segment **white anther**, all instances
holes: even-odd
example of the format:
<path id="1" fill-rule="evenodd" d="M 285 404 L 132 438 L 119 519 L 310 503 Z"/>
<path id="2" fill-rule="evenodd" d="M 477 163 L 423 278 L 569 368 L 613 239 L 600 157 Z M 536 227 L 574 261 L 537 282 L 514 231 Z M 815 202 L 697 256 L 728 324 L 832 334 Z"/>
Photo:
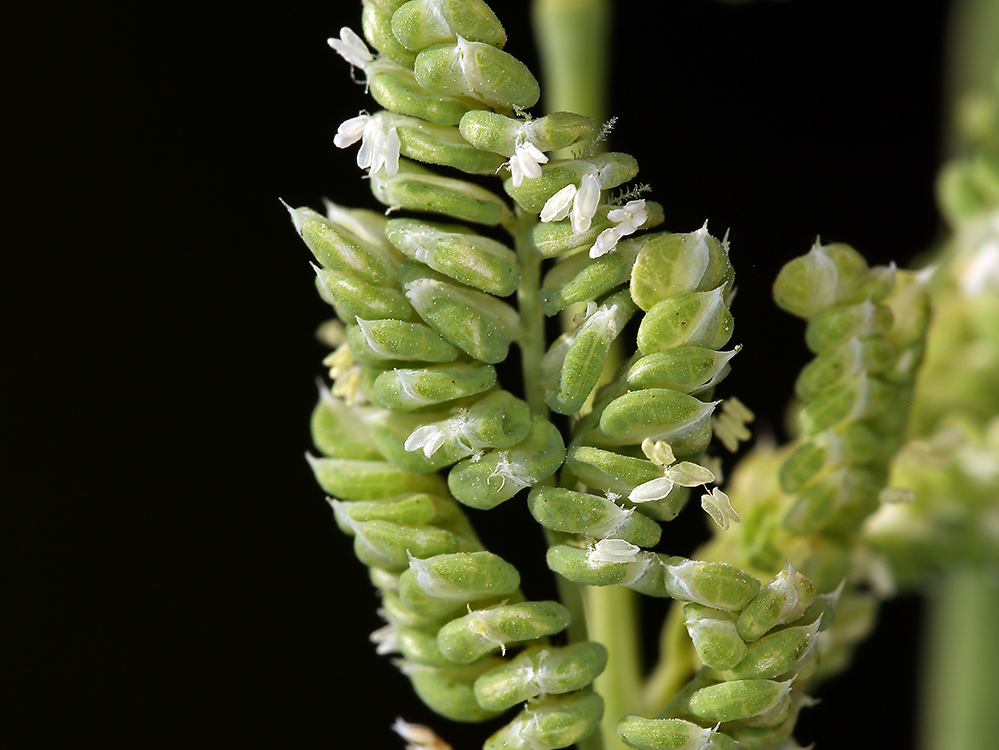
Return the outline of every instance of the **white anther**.
<path id="1" fill-rule="evenodd" d="M 578 188 L 574 185 L 570 184 L 561 189 L 549 198 L 546 202 L 540 213 L 540 221 L 545 223 L 564 220 L 569 214 Z"/>
<path id="2" fill-rule="evenodd" d="M 716 476 L 707 468 L 691 462 L 683 461 L 668 468 L 664 471 L 665 476 L 677 484 L 687 487 L 694 487 L 706 484 L 714 481 Z"/>
<path id="3" fill-rule="evenodd" d="M 398 173 L 399 156 L 401 144 L 397 129 L 389 124 L 381 115 L 372 116 L 362 113 L 341 123 L 334 138 L 334 145 L 343 149 L 361 140 L 361 145 L 357 155 L 357 163 L 359 167 L 369 169 L 369 173 L 375 173 L 384 168 L 386 174 L 392 175 Z"/>
<path id="4" fill-rule="evenodd" d="M 443 444 L 448 436 L 446 432 L 435 425 L 424 425 L 413 431 L 406 440 L 404 446 L 407 451 L 414 451 L 422 449 L 427 458 L 432 457 Z"/>
<path id="5" fill-rule="evenodd" d="M 674 483 L 670 478 L 663 476 L 644 483 L 635 487 L 628 496 L 628 500 L 633 503 L 643 503 L 656 501 L 665 498 L 673 488 Z"/>
<path id="6" fill-rule="evenodd" d="M 730 497 L 716 486 L 711 493 L 703 494 L 701 500 L 702 507 L 722 530 L 726 530 L 732 521 L 737 523 L 741 522 L 741 518 L 731 504 Z"/>
<path id="7" fill-rule="evenodd" d="M 398 630 L 395 624 L 390 623 L 371 633 L 369 638 L 371 642 L 376 643 L 376 654 L 383 655 L 394 653 L 400 653 L 399 635 Z"/>
<path id="8" fill-rule="evenodd" d="M 511 173 L 513 185 L 518 188 L 525 178 L 534 179 L 542 174 L 541 165 L 549 161 L 548 157 L 526 138 L 518 139 L 514 154 L 506 164 Z"/>
<path id="9" fill-rule="evenodd" d="M 637 546 L 622 539 L 603 539 L 596 542 L 588 550 L 586 555 L 587 563 L 591 568 L 600 563 L 632 563 L 637 561 L 637 556 L 641 549 Z"/>
<path id="10" fill-rule="evenodd" d="M 340 39 L 328 38 L 328 44 L 333 49 L 352 66 L 364 69 L 368 63 L 372 62 L 374 58 L 363 39 L 348 27 L 342 27 L 340 31 Z"/>

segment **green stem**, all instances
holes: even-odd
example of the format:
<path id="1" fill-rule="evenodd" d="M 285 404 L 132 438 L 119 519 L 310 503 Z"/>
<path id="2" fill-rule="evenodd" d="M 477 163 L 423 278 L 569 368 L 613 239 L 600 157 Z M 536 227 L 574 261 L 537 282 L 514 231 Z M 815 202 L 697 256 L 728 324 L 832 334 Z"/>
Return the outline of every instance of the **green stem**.
<path id="1" fill-rule="evenodd" d="M 638 701 L 642 683 L 642 659 L 639 638 L 639 617 L 637 593 L 622 586 L 585 587 L 584 594 L 588 630 L 590 638 L 604 645 L 608 652 L 608 666 L 594 684 L 606 704 L 601 724 L 603 747 L 609 750 L 627 750 L 627 746 L 617 737 L 616 726 L 622 716 L 639 711 Z"/>
<path id="2" fill-rule="evenodd" d="M 946 53 L 948 61 L 947 80 L 947 121 L 945 125 L 945 153 L 949 156 L 967 155 L 967 147 L 958 131 L 957 118 L 963 97 L 991 91 L 999 62 L 999 2 L 995 0 L 956 0 L 951 7 L 948 23 L 947 48 Z"/>
<path id="3" fill-rule="evenodd" d="M 695 673 L 697 669 L 683 618 L 681 603 L 674 602 L 671 606 L 660 635 L 659 650 L 660 660 L 646 682 L 642 697 L 642 716 L 656 716 L 669 701 L 673 698 Z"/>
<path id="4" fill-rule="evenodd" d="M 571 111 L 601 121 L 606 118 L 610 62 L 609 57 L 612 20 L 610 0 L 535 0 L 532 8 L 534 28 L 544 73 L 543 87 L 546 111 Z"/>
<path id="5" fill-rule="evenodd" d="M 999 639 L 996 634 L 999 623 L 999 577 L 994 570 L 962 570 L 951 572 L 938 582 L 929 595 L 930 615 L 924 646 L 923 705 L 920 736 L 922 750 L 968 750 L 992 747 L 999 736 L 999 713 L 995 699 L 999 692 Z"/>
<path id="6" fill-rule="evenodd" d="M 521 320 L 522 330 L 519 342 L 523 386 L 526 400 L 533 414 L 548 417 L 549 411 L 545 398 L 544 385 L 540 376 L 542 359 L 545 353 L 545 316 L 541 307 L 539 292 L 540 288 L 541 258 L 532 241 L 531 228 L 535 222 L 534 216 L 525 214 L 518 217 L 517 224 L 509 228 L 514 237 L 520 270 L 520 279 L 517 294 L 518 308 Z"/>

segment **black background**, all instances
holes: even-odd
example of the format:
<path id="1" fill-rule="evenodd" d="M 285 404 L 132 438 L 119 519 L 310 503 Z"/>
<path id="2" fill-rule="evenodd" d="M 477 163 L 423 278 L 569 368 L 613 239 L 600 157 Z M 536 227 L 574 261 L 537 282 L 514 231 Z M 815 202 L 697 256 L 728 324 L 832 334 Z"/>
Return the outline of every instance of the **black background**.
<path id="1" fill-rule="evenodd" d="M 70 741 L 141 747 L 260 745 L 401 748 L 388 727 L 396 715 L 431 723 L 460 750 L 479 746 L 486 729 L 453 726 L 428 714 L 386 658 L 376 658 L 366 635 L 379 626 L 374 595 L 303 461 L 322 350 L 311 333 L 330 312 L 315 296 L 308 256 L 277 199 L 319 207 L 322 195 L 350 205 L 376 207 L 349 153 L 331 147 L 337 123 L 372 105 L 324 40 L 344 25 L 359 27 L 359 2 L 305 2 L 260 8 L 236 3 L 113 5 L 4 11 L 5 122 L 3 230 L 5 517 L 3 681 L 12 689 L 0 735 L 12 733 L 18 747 L 63 746 Z M 770 303 L 769 286 L 784 261 L 807 250 L 816 235 L 853 244 L 875 262 L 908 261 L 938 235 L 931 183 L 939 161 L 943 2 L 908 3 L 903 13 L 857 0 L 799 0 L 732 7 L 700 0 L 618 2 L 612 110 L 619 118 L 612 146 L 635 154 L 672 231 L 691 231 L 709 218 L 713 234 L 730 229 L 738 283 L 736 340 L 746 346 L 721 391 L 736 394 L 759 414 L 758 431 L 781 431 L 783 405 L 806 354 L 799 325 Z M 913 747 L 918 603 L 907 598 L 886 606 L 878 634 L 860 650 L 854 674 L 827 685 L 822 705 L 806 713 L 798 737 L 829 748 L 851 745 Z M 542 555 L 542 536 L 514 501 L 476 525 L 525 529 L 515 535 L 486 534 L 494 549 L 524 564 Z M 511 51 L 537 71 L 525 2 L 497 2 L 493 6 L 509 30 Z M 691 509 L 692 520 L 668 533 L 674 551 L 690 551 L 704 524 Z M 547 574 L 524 581 L 529 596 L 551 592 Z"/>

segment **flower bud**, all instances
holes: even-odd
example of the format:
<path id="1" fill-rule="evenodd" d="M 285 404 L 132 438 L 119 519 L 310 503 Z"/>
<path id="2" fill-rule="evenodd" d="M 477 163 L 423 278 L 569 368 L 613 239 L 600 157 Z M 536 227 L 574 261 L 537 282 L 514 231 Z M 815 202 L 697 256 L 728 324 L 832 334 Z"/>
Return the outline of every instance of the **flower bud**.
<path id="1" fill-rule="evenodd" d="M 415 576 L 416 582 L 424 592 L 434 597 L 465 602 L 481 599 L 512 594 L 520 586 L 520 577 L 515 568 L 500 557 L 490 552 L 476 552 L 438 555 L 424 560 L 410 558 L 410 569 Z"/>
<path id="2" fill-rule="evenodd" d="M 478 102 L 465 98 L 448 97 L 432 94 L 419 84 L 411 70 L 390 63 L 380 62 L 367 69 L 369 90 L 376 102 L 386 110 L 419 118 L 442 125 L 457 125 L 464 114 L 474 107 L 480 106 Z"/>
<path id="3" fill-rule="evenodd" d="M 665 588 L 668 595 L 675 599 L 698 603 L 718 610 L 737 611 L 742 609 L 759 593 L 760 585 L 757 579 L 737 567 L 726 563 L 691 560 L 680 557 L 670 557 L 665 559 Z"/>
<path id="4" fill-rule="evenodd" d="M 689 710 L 695 717 L 712 722 L 725 722 L 757 716 L 777 706 L 790 692 L 792 681 L 776 682 L 768 680 L 751 679 L 726 682 L 702 688 L 693 694 L 689 702 Z"/>
<path id="5" fill-rule="evenodd" d="M 734 329 L 734 321 L 723 295 L 722 286 L 710 291 L 679 294 L 660 301 L 646 313 L 639 328 L 637 339 L 638 346 L 643 355 L 681 346 L 698 346 L 717 350 L 724 346 L 731 337 Z"/>
<path id="6" fill-rule="evenodd" d="M 385 235 L 400 250 L 408 256 L 461 283 L 500 297 L 507 297 L 516 290 L 519 279 L 519 267 L 515 253 L 498 241 L 470 232 L 465 228 L 406 219 L 396 219 L 388 222 Z"/>
<path id="7" fill-rule="evenodd" d="M 755 641 L 777 625 L 792 622 L 802 615 L 815 599 L 815 587 L 813 583 L 787 563 L 783 569 L 767 584 L 738 617 L 738 630 L 741 637 L 748 642 Z"/>
<path id="8" fill-rule="evenodd" d="M 326 458 L 315 458 L 306 453 L 307 459 L 321 488 L 332 496 L 344 500 L 369 500 L 392 497 L 407 492 L 442 493 L 444 489 L 442 479 L 435 475 L 412 474 L 384 461 Z"/>
<path id="9" fill-rule="evenodd" d="M 386 363 L 421 362 L 444 363 L 454 361 L 460 353 L 458 349 L 444 340 L 426 325 L 389 319 L 379 320 L 367 320 L 356 318 L 357 325 L 347 327 L 347 339 L 351 352 L 357 360 L 365 364 L 385 366 Z"/>
<path id="10" fill-rule="evenodd" d="M 892 349 L 881 335 L 861 340 L 855 337 L 849 339 L 845 342 L 823 352 L 803 368 L 795 383 L 795 392 L 803 400 L 813 399 L 823 392 L 860 372 L 875 374 L 882 372 L 888 365 L 892 357 Z"/>
<path id="11" fill-rule="evenodd" d="M 568 747 L 590 735 L 597 729 L 603 714 L 603 699 L 597 694 L 590 691 L 579 691 L 563 696 L 550 696 L 532 703 L 523 709 L 512 722 L 491 736 L 483 746 L 483 750 L 552 750 Z"/>
<path id="12" fill-rule="evenodd" d="M 536 119 L 526 120 L 510 117 L 486 110 L 473 110 L 463 116 L 459 128 L 463 137 L 477 148 L 510 157 L 514 156 L 518 145 L 527 141 L 542 152 L 568 148 L 582 141 L 595 138 L 600 129 L 591 118 L 568 112 L 554 112 Z"/>
<path id="13" fill-rule="evenodd" d="M 818 619 L 810 625 L 786 628 L 763 636 L 749 645 L 746 657 L 734 667 L 721 672 L 721 677 L 726 681 L 752 678 L 773 679 L 790 672 L 815 644 L 815 639 L 819 625 Z"/>
<path id="14" fill-rule="evenodd" d="M 483 709 L 475 699 L 473 688 L 475 680 L 485 671 L 500 663 L 500 659 L 487 659 L 475 665 L 443 667 L 430 666 L 402 660 L 395 663 L 410 680 L 416 694 L 431 710 L 451 720 L 465 722 L 482 722 L 497 716 L 500 712 Z"/>
<path id="15" fill-rule="evenodd" d="M 582 689 L 591 683 L 603 671 L 607 661 L 607 652 L 604 646 L 595 642 L 580 642 L 565 647 L 543 649 L 532 647 L 507 664 L 490 670 L 477 679 L 474 688 L 476 697 L 480 705 L 490 710 L 503 710 L 542 694 L 563 694 Z"/>
<path id="16" fill-rule="evenodd" d="M 547 402 L 554 412 L 565 414 L 575 414 L 581 409 L 601 376 L 611 345 L 636 310 L 627 291 L 621 291 L 607 298 L 602 305 L 593 312 L 579 328 L 553 343 L 542 362 L 542 381 L 553 384 L 547 394 Z"/>
<path id="17" fill-rule="evenodd" d="M 379 7 L 385 4 L 380 0 L 364 0 L 362 10 L 362 30 L 367 41 L 381 54 L 398 64 L 412 70 L 416 57 L 415 52 L 407 49 L 399 40 L 392 31 L 392 15 L 394 11 L 401 3 L 394 0 L 390 0 L 389 7 Z"/>
<path id="18" fill-rule="evenodd" d="M 847 533 L 856 530 L 879 505 L 878 494 L 883 485 L 871 471 L 860 468 L 845 467 L 828 473 L 808 484 L 782 520 L 784 527 L 796 534 L 803 535 L 825 530 L 830 532 Z"/>
<path id="19" fill-rule="evenodd" d="M 424 557 L 470 550 L 470 544 L 451 532 L 429 526 L 408 526 L 381 520 L 373 520 L 365 522 L 352 522 L 355 554 L 364 565 L 400 572 L 407 568 L 410 555 Z"/>
<path id="20" fill-rule="evenodd" d="M 409 50 L 418 51 L 435 44 L 455 42 L 458 36 L 471 40 L 488 44 L 501 48 L 505 45 L 507 37 L 502 25 L 488 5 L 482 0 L 411 0 L 402 4 L 391 17 L 392 30 L 397 39 Z"/>
<path id="21" fill-rule="evenodd" d="M 798 413 L 798 420 L 804 434 L 811 436 L 833 427 L 847 420 L 853 421 L 865 419 L 885 411 L 890 405 L 895 394 L 895 389 L 878 378 L 861 372 L 844 382 L 829 389 L 802 407 Z"/>
<path id="22" fill-rule="evenodd" d="M 386 127 L 395 127 L 398 136 L 401 154 L 411 159 L 425 163 L 450 167 L 471 174 L 494 174 L 504 161 L 498 155 L 477 149 L 466 141 L 455 127 L 440 125 L 404 115 L 383 112 L 379 114 L 386 123 Z"/>
<path id="23" fill-rule="evenodd" d="M 405 276 L 412 279 L 405 282 L 406 296 L 423 320 L 446 340 L 477 360 L 491 364 L 499 363 L 506 359 L 510 343 L 520 335 L 520 319 L 518 313 L 509 305 L 488 294 L 430 276 L 415 277 L 420 272 L 414 263 L 413 273 Z"/>
<path id="24" fill-rule="evenodd" d="M 633 508 L 626 510 L 608 498 L 586 494 L 563 488 L 539 486 L 532 489 L 528 499 L 528 507 L 533 517 L 545 528 L 566 533 L 581 534 L 601 539 L 608 538 L 622 539 L 640 547 L 653 547 L 659 540 L 662 531 L 658 524 L 646 517 L 635 513 Z"/>
<path id="25" fill-rule="evenodd" d="M 704 728 L 685 720 L 675 718 L 651 719 L 629 714 L 619 721 L 617 727 L 617 734 L 628 745 L 641 750 L 736 750 L 737 744 L 731 738 L 710 728 Z"/>
<path id="26" fill-rule="evenodd" d="M 399 208 L 437 213 L 486 225 L 494 225 L 512 220 L 512 214 L 504 201 L 489 190 L 458 179 L 443 177 L 408 160 L 401 159 L 397 173 L 388 176 L 384 171 L 371 174 L 370 181 L 372 192 L 376 199 L 393 209 Z"/>
<path id="27" fill-rule="evenodd" d="M 382 287 L 394 283 L 400 260 L 393 248 L 365 241 L 355 234 L 318 213 L 307 208 L 294 209 L 286 205 L 296 229 L 315 257 L 325 268 L 348 274 L 370 284 Z"/>
<path id="28" fill-rule="evenodd" d="M 810 320 L 806 330 L 806 344 L 812 352 L 821 353 L 846 342 L 855 337 L 862 339 L 887 333 L 893 325 L 894 317 L 890 309 L 884 305 L 866 301 L 858 304 L 831 308 L 823 311 Z"/>
<path id="29" fill-rule="evenodd" d="M 603 490 L 626 496 L 637 486 L 658 478 L 662 475 L 661 469 L 650 461 L 589 446 L 574 446 L 568 451 L 566 466 L 581 481 L 592 488 Z"/>
<path id="30" fill-rule="evenodd" d="M 504 652 L 509 644 L 533 640 L 561 632 L 571 622 L 571 616 L 567 608 L 555 601 L 544 601 L 501 605 L 481 610 L 470 610 L 466 616 L 453 620 L 439 630 L 437 637 L 437 644 L 442 654 L 452 662 L 465 664 L 473 662 L 488 654 L 500 649 Z"/>
<path id="31" fill-rule="evenodd" d="M 546 557 L 548 566 L 552 571 L 575 583 L 598 586 L 621 585 L 650 596 L 663 597 L 668 595 L 664 587 L 664 575 L 665 569 L 660 557 L 654 553 L 642 550 L 621 540 L 609 539 L 600 541 L 585 550 L 560 544 L 550 547 Z"/>
<path id="32" fill-rule="evenodd" d="M 557 264 L 545 275 L 540 293 L 541 306 L 546 316 L 551 316 L 571 305 L 595 298 L 626 281 L 634 259 L 634 241 L 621 241 L 618 246 L 618 251 L 592 259 L 585 253 L 581 252 L 566 258 Z"/>
<path id="33" fill-rule="evenodd" d="M 343 459 L 378 460 L 383 458 L 372 441 L 368 431 L 354 409 L 346 405 L 343 400 L 333 396 L 324 383 L 320 382 L 320 399 L 312 413 L 310 426 L 313 442 L 318 450 L 327 457 Z"/>
<path id="34" fill-rule="evenodd" d="M 377 520 L 412 526 L 420 526 L 430 523 L 436 515 L 435 504 L 431 496 L 424 493 L 415 493 L 389 498 L 366 501 L 343 502 L 332 499 L 329 500 L 339 527 L 350 536 L 354 533 L 353 524 Z"/>
<path id="35" fill-rule="evenodd" d="M 409 411 L 437 404 L 442 404 L 489 390 L 496 384 L 496 371 L 491 365 L 479 363 L 439 364 L 417 369 L 395 369 L 383 372 L 376 377 L 372 385 L 372 394 L 384 407 L 402 411 Z"/>
<path id="36" fill-rule="evenodd" d="M 459 36 L 456 43 L 434 45 L 418 53 L 414 66 L 414 73 L 418 82 L 433 93 L 449 96 L 465 96 L 477 99 L 490 108 L 499 110 L 528 109 L 535 105 L 540 97 L 540 90 L 537 80 L 522 62 L 492 45 L 466 40 Z"/>
<path id="37" fill-rule="evenodd" d="M 804 486 L 824 468 L 832 468 L 847 464 L 866 464 L 878 459 L 882 452 L 878 436 L 862 423 L 848 423 L 839 430 L 831 429 L 820 433 L 803 443 L 793 452 L 781 466 L 779 475 L 782 489 L 786 492 L 796 492 Z"/>
<path id="38" fill-rule="evenodd" d="M 703 664 L 708 667 L 721 670 L 733 668 L 745 658 L 747 651 L 746 643 L 738 636 L 735 622 L 737 617 L 735 613 L 715 609 L 698 604 L 692 603 L 683 606 L 684 623 L 696 651 Z"/>
<path id="39" fill-rule="evenodd" d="M 703 402 L 694 397 L 669 389 L 654 388 L 626 393 L 611 401 L 600 416 L 600 429 L 606 439 L 602 441 L 613 445 L 641 443 L 646 438 L 663 441 L 670 444 L 678 457 L 691 456 L 704 450 L 711 437 L 711 415 L 718 402 Z"/>
<path id="40" fill-rule="evenodd" d="M 866 261 L 857 251 L 845 244 L 834 244 L 823 246 L 816 241 L 810 252 L 789 262 L 782 268 L 774 285 L 774 298 L 780 308 L 809 321 L 819 313 L 842 303 L 850 297 L 866 276 L 868 270 Z"/>
<path id="41" fill-rule="evenodd" d="M 393 288 L 372 285 L 351 275 L 332 271 L 313 265 L 317 278 L 316 284 L 322 299 L 335 308 L 338 317 L 347 321 L 360 317 L 366 320 L 388 319 L 407 320 L 413 316 L 412 308 L 401 291 Z"/>
<path id="42" fill-rule="evenodd" d="M 639 358 L 629 370 L 626 377 L 630 389 L 666 388 L 688 394 L 697 394 L 712 388 L 730 372 L 729 360 L 740 350 L 739 346 L 730 351 L 716 351 L 698 346 L 682 346 L 657 352 Z"/>
<path id="43" fill-rule="evenodd" d="M 473 456 L 458 463 L 448 475 L 448 486 L 453 496 L 462 504 L 481 509 L 490 509 L 513 497 L 523 488 L 532 486 L 552 475 L 561 466 L 565 456 L 565 450 L 561 435 L 556 427 L 539 415 L 533 418 L 530 431 L 525 439 L 510 449 L 496 449 L 479 456 Z"/>
<path id="44" fill-rule="evenodd" d="M 729 259 L 726 245 L 707 233 L 707 223 L 701 229 L 687 234 L 662 233 L 650 236 L 642 245 L 632 273 L 630 289 L 634 301 L 641 309 L 648 311 L 658 302 L 678 294 L 709 291 L 721 287 L 723 296 L 727 296 L 731 290 L 734 274 Z"/>

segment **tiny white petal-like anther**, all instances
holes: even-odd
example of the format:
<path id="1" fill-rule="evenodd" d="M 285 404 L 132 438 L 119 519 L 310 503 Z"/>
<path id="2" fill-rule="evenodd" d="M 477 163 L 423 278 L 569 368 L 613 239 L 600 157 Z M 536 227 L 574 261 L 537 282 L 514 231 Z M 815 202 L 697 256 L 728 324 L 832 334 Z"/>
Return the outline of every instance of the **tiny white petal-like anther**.
<path id="1" fill-rule="evenodd" d="M 600 201 L 600 186 L 597 174 L 584 174 L 579 187 L 574 196 L 571 214 L 572 230 L 577 234 L 587 231 L 590 227 L 592 218 L 595 214 Z"/>
<path id="2" fill-rule="evenodd" d="M 383 655 L 393 653 L 399 653 L 399 638 L 398 630 L 395 624 L 390 623 L 371 633 L 369 640 L 376 644 L 376 654 Z"/>
<path id="3" fill-rule="evenodd" d="M 338 148 L 345 148 L 355 143 L 362 138 L 367 124 L 372 116 L 362 113 L 341 123 L 334 138 L 334 145 Z"/>
<path id="4" fill-rule="evenodd" d="M 443 445 L 447 437 L 447 433 L 435 425 L 425 425 L 415 429 L 406 440 L 404 446 L 407 451 L 423 450 L 428 459 Z"/>
<path id="5" fill-rule="evenodd" d="M 665 471 L 665 476 L 670 479 L 675 483 L 687 487 L 694 487 L 715 481 L 715 475 L 707 468 L 691 462 L 684 461 L 669 467 Z"/>
<path id="6" fill-rule="evenodd" d="M 628 500 L 633 503 L 642 503 L 655 501 L 665 498 L 670 492 L 674 485 L 673 480 L 668 477 L 664 476 L 646 482 L 635 487 L 628 496 Z"/>
<path id="7" fill-rule="evenodd" d="M 639 547 L 622 539 L 603 539 L 596 542 L 587 552 L 587 562 L 591 565 L 599 563 L 631 563 L 637 561 L 637 554 L 641 551 Z"/>
<path id="8" fill-rule="evenodd" d="M 589 251 L 589 257 L 594 259 L 602 256 L 610 252 L 615 249 L 622 235 L 618 227 L 611 227 L 602 231 L 592 246 Z"/>
<path id="9" fill-rule="evenodd" d="M 540 213 L 540 220 L 545 223 L 555 221 L 560 221 L 564 219 L 568 216 L 573 204 L 577 189 L 575 185 L 570 184 L 561 189 L 549 198 L 546 202 Z"/>
<path id="10" fill-rule="evenodd" d="M 670 445 L 664 441 L 650 438 L 645 438 L 641 444 L 641 449 L 648 459 L 660 467 L 665 467 L 675 462 L 675 457 Z"/>
<path id="11" fill-rule="evenodd" d="M 345 148 L 361 140 L 361 146 L 357 154 L 357 163 L 359 167 L 377 172 L 384 167 L 385 172 L 391 175 L 397 173 L 401 143 L 396 127 L 387 127 L 387 122 L 379 115 L 369 115 L 363 113 L 340 124 L 333 143 L 339 148 Z"/>
<path id="12" fill-rule="evenodd" d="M 727 494 L 716 487 L 711 492 L 702 495 L 701 502 L 702 507 L 722 530 L 726 530 L 732 521 L 739 523 L 742 519 L 733 507 Z"/>
<path id="13" fill-rule="evenodd" d="M 328 38 L 328 44 L 333 49 L 351 65 L 362 69 L 375 59 L 363 39 L 348 27 L 342 27 L 340 31 L 340 39 Z"/>
<path id="14" fill-rule="evenodd" d="M 525 178 L 534 179 L 541 175 L 541 165 L 548 162 L 548 157 L 529 141 L 525 140 L 517 143 L 514 154 L 507 163 L 511 173 L 513 185 L 518 188 Z"/>

